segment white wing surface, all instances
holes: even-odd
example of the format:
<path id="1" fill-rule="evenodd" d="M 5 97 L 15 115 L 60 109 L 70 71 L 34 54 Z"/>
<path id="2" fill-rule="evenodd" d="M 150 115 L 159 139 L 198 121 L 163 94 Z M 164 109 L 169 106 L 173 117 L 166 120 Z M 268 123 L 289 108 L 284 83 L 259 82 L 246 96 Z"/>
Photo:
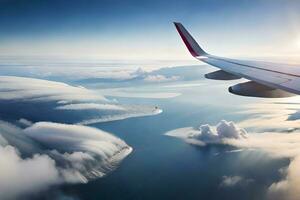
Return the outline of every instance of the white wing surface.
<path id="1" fill-rule="evenodd" d="M 260 97 L 287 97 L 296 94 L 300 95 L 300 66 L 298 67 L 294 65 L 284 64 L 278 64 L 266 62 L 254 61 L 246 61 L 214 56 L 205 52 L 198 44 L 181 23 L 174 23 L 177 30 L 190 53 L 197 59 L 203 62 L 221 69 L 219 71 L 204 75 L 208 78 L 219 80 L 231 80 L 240 78 L 244 78 L 250 80 L 249 82 L 238 84 L 229 88 L 230 92 L 238 95 Z"/>

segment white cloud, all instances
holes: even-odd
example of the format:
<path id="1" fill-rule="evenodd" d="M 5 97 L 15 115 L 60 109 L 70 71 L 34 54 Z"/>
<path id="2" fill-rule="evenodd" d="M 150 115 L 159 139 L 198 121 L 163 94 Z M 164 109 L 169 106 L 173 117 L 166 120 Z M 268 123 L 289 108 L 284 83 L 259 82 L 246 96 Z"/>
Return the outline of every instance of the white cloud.
<path id="1" fill-rule="evenodd" d="M 293 158 L 287 170 L 287 173 L 286 178 L 278 182 L 272 184 L 269 188 L 269 195 L 270 199 L 277 199 L 277 200 L 281 199 L 285 199 L 296 200 L 300 199 L 300 174 L 299 170 L 300 162 L 300 156 L 296 156 L 298 157 Z"/>
<path id="2" fill-rule="evenodd" d="M 128 106 L 124 107 L 126 112 L 124 112 L 116 114 L 103 116 L 90 119 L 84 120 L 76 124 L 88 125 L 102 122 L 105 122 L 121 120 L 129 118 L 137 117 L 150 116 L 159 114 L 163 112 L 161 108 L 151 106 L 151 107 L 142 106 L 142 107 L 131 105 L 133 106 Z"/>
<path id="3" fill-rule="evenodd" d="M 65 183 L 85 183 L 94 178 L 101 177 L 116 167 L 132 150 L 124 141 L 108 133 L 95 128 L 87 127 L 79 125 L 71 125 L 46 122 L 42 122 L 36 123 L 25 129 L 21 129 L 11 124 L 4 122 L 0 122 L 0 198 L 11 198 L 24 194 L 35 192 L 49 187 L 54 184 Z"/>
<path id="4" fill-rule="evenodd" d="M 13 199 L 22 195 L 30 193 L 39 191 L 45 189 L 51 185 L 59 183 L 60 179 L 58 170 L 56 168 L 55 163 L 56 162 L 46 155 L 41 155 L 37 154 L 30 158 L 22 159 L 17 151 L 14 147 L 10 146 L 6 146 L 4 147 L 0 146 L 0 199 Z"/>
<path id="5" fill-rule="evenodd" d="M 118 97 L 139 98 L 143 98 L 160 99 L 173 98 L 181 95 L 181 93 L 176 92 L 172 92 L 148 91 L 142 91 L 137 89 L 136 87 L 134 88 L 126 87 L 128 88 L 121 88 L 105 89 L 97 90 L 103 95 Z"/>
<path id="6" fill-rule="evenodd" d="M 0 76 L 0 100 L 26 100 L 30 101 L 37 100 L 43 101 L 41 100 L 66 101 L 107 101 L 107 99 L 93 91 L 80 87 L 75 87 L 64 83 L 44 80 L 38 79 L 28 78 L 9 76 Z"/>
<path id="7" fill-rule="evenodd" d="M 23 65 L 22 68 L 18 67 L 10 66 L 4 69 L 3 70 L 3 74 L 14 74 L 22 76 L 26 75 L 27 76 L 38 77 L 43 79 L 44 78 L 54 77 L 59 79 L 70 80 L 91 79 L 95 78 L 104 79 L 121 80 L 125 80 L 130 79 L 136 76 L 135 72 L 137 68 L 130 66 L 124 66 L 125 63 L 97 63 L 49 63 L 49 60 L 45 63 L 40 62 L 36 63 L 28 63 L 21 61 Z"/>
<path id="8" fill-rule="evenodd" d="M 82 175 L 84 177 L 96 177 L 105 174 L 106 170 L 112 168 L 110 161 L 119 162 L 131 152 L 131 148 L 122 140 L 108 133 L 95 128 L 78 125 L 70 125 L 46 122 L 40 122 L 32 125 L 31 127 L 24 129 L 23 133 L 49 150 L 56 150 L 56 152 L 51 154 L 65 159 L 63 160 L 73 166 L 72 170 L 77 170 L 77 173 Z M 76 165 L 74 162 L 75 158 L 79 158 L 79 155 L 81 159 L 77 159 Z M 57 152 L 64 153 L 61 157 Z M 78 181 L 83 180 L 80 176 Z M 81 167 L 79 167 L 79 160 L 81 164 Z"/>
<path id="9" fill-rule="evenodd" d="M 24 129 L 24 133 L 28 136 L 46 146 L 50 149 L 57 149 L 66 151 L 70 151 L 83 150 L 88 151 L 105 155 L 106 158 L 112 155 L 117 151 L 123 148 L 129 147 L 123 141 L 112 135 L 108 133 L 101 130 L 95 128 L 77 125 L 71 125 L 55 123 L 47 122 L 39 122 L 34 124 L 30 127 Z M 95 145 L 88 145 L 93 144 Z"/>
<path id="10" fill-rule="evenodd" d="M 30 122 L 28 119 L 37 118 L 41 115 L 44 115 L 44 120 L 48 120 L 47 109 L 52 110 L 58 114 L 68 114 L 73 111 L 77 112 L 81 111 L 82 115 L 75 115 L 72 123 L 85 124 L 110 121 L 123 119 L 131 117 L 144 116 L 158 114 L 157 109 L 154 109 L 154 106 L 148 106 L 122 105 L 118 104 L 114 101 L 110 101 L 96 91 L 87 89 L 83 87 L 75 87 L 63 83 L 30 78 L 14 77 L 0 76 L 0 100 L 10 100 L 11 106 L 18 106 L 25 102 L 26 103 L 22 109 L 25 110 L 29 105 L 34 107 L 35 102 L 41 103 L 41 107 L 46 109 L 39 109 L 35 110 L 34 115 L 39 115 L 37 116 L 26 115 L 29 111 L 17 113 L 10 113 L 10 110 L 5 110 L 5 114 L 15 116 L 21 119 L 17 122 L 23 126 L 29 126 Z M 46 104 L 49 102 L 54 102 L 57 104 Z M 5 106 L 6 101 L 2 101 L 5 102 L 0 106 Z M 63 120 L 62 116 L 59 120 Z M 25 120 L 24 117 L 29 118 Z M 51 116 L 49 118 L 51 121 Z"/>
<path id="11" fill-rule="evenodd" d="M 179 79 L 180 78 L 179 76 L 175 76 L 167 77 L 163 75 L 148 75 L 143 79 L 147 82 L 164 82 L 175 81 Z"/>
<path id="12" fill-rule="evenodd" d="M 17 121 L 22 125 L 27 126 L 31 126 L 32 124 L 32 122 L 26 119 L 22 118 Z"/>
<path id="13" fill-rule="evenodd" d="M 239 128 L 231 122 L 221 121 L 215 129 L 207 125 L 200 126 L 200 131 L 191 127 L 182 128 L 167 132 L 166 135 L 182 138 L 183 139 L 190 143 L 198 145 L 203 145 L 213 143 L 223 145 L 230 145 L 238 148 L 247 149 L 258 149 L 268 153 L 270 157 L 279 158 L 290 158 L 290 164 L 283 175 L 285 178 L 278 182 L 271 184 L 268 191 L 268 197 L 271 199 L 281 199 L 296 200 L 300 198 L 300 174 L 299 170 L 300 164 L 300 132 L 287 133 L 277 132 L 268 132 L 247 134 L 244 130 Z M 223 181 L 223 185 L 233 185 L 240 182 L 240 178 L 236 177 L 225 177 Z"/>
<path id="14" fill-rule="evenodd" d="M 220 143 L 224 141 L 222 140 L 229 139 L 238 139 L 247 138 L 246 130 L 238 128 L 233 122 L 228 122 L 224 120 L 223 120 L 214 128 L 208 125 L 209 124 L 202 125 L 197 129 L 190 127 L 179 129 L 173 130 L 166 133 L 164 134 L 171 136 L 183 138 L 188 140 L 189 142 L 201 145 L 203 145 L 211 143 Z"/>
<path id="15" fill-rule="evenodd" d="M 114 110 L 120 111 L 120 110 L 122 111 L 126 109 L 121 106 L 122 105 L 110 104 L 106 104 L 88 103 L 80 103 L 76 104 L 69 104 L 56 107 L 56 109 L 67 110 L 111 110 L 116 111 Z"/>

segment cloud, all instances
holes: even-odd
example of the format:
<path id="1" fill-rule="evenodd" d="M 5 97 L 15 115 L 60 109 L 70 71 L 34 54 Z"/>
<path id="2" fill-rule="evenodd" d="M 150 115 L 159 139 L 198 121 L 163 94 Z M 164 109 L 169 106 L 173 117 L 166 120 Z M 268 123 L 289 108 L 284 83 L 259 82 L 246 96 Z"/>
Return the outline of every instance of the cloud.
<path id="1" fill-rule="evenodd" d="M 286 178 L 278 182 L 272 184 L 269 188 L 268 193 L 269 199 L 279 200 L 282 199 L 286 199 L 295 200 L 300 199 L 300 185 L 299 187 L 300 181 L 300 174 L 299 170 L 300 162 L 300 156 L 296 156 L 298 157 L 293 158 L 290 164 L 286 170 Z"/>
<path id="2" fill-rule="evenodd" d="M 165 134 L 169 136 L 171 136 L 183 138 L 192 143 L 202 145 L 213 143 L 217 143 L 215 144 L 221 143 L 226 139 L 238 139 L 247 138 L 247 134 L 245 130 L 243 129 L 238 128 L 233 122 L 228 122 L 224 120 L 223 120 L 214 128 L 207 124 L 203 125 L 202 125 L 197 129 L 190 127 L 179 129 L 173 130 L 166 133 Z"/>
<path id="3" fill-rule="evenodd" d="M 189 127 L 177 129 L 167 132 L 166 135 L 181 138 L 192 144 L 199 145 L 217 144 L 222 145 L 229 145 L 241 149 L 257 149 L 268 153 L 270 157 L 277 158 L 286 158 L 290 159 L 290 164 L 283 174 L 283 179 L 270 185 L 268 191 L 268 199 L 282 199 L 295 200 L 300 198 L 300 174 L 299 170 L 300 164 L 300 132 L 287 133 L 277 132 L 250 133 L 246 133 L 246 131 L 240 128 L 232 122 L 227 122 L 223 120 L 214 128 L 208 125 L 204 125 L 200 126 L 200 129 Z M 223 185 L 233 185 L 240 182 L 240 177 L 226 177 L 222 181 Z"/>
<path id="4" fill-rule="evenodd" d="M 300 96 L 295 96 L 287 99 L 264 101 L 260 103 L 247 106 L 243 114 L 250 114 L 252 117 L 238 123 L 239 125 L 248 129 L 252 132 L 246 140 L 234 141 L 226 141 L 231 145 L 243 148 L 256 148 L 268 152 L 271 157 L 281 157 L 290 159 L 290 163 L 288 167 L 283 169 L 282 172 L 283 179 L 270 185 L 268 192 L 268 198 L 274 200 L 278 199 L 278 200 L 282 199 L 293 200 L 300 199 L 300 192 L 299 185 L 300 175 L 299 171 L 300 161 L 300 131 L 299 117 L 298 113 L 300 108 L 299 100 Z"/>
<path id="5" fill-rule="evenodd" d="M 70 125 L 46 122 L 39 122 L 34 124 L 30 127 L 23 130 L 24 134 L 40 144 L 48 150 L 56 150 L 50 154 L 55 158 L 61 159 L 66 163 L 63 163 L 64 167 L 67 164 L 72 166 L 72 170 L 76 170 L 76 173 L 81 176 L 77 176 L 79 182 L 86 182 L 85 179 L 101 176 L 105 174 L 107 170 L 113 168 L 112 161 L 116 163 L 124 158 L 131 152 L 131 148 L 122 140 L 108 133 L 95 128 L 78 125 Z"/>
<path id="6" fill-rule="evenodd" d="M 4 147 L 0 146 L 0 199 L 13 199 L 21 195 L 39 191 L 45 189 L 51 185 L 56 184 L 60 181 L 59 173 L 55 165 L 55 161 L 46 155 L 41 155 L 37 154 L 30 158 L 24 159 L 21 158 L 18 151 L 14 147 L 10 146 L 6 146 Z"/>
<path id="7" fill-rule="evenodd" d="M 179 89 L 178 88 L 180 89 L 185 88 L 197 87 L 202 86 L 205 84 L 203 83 L 184 83 L 180 84 L 175 84 L 162 86 L 165 88 Z"/>
<path id="8" fill-rule="evenodd" d="M 255 181 L 252 179 L 248 179 L 241 176 L 224 176 L 223 175 L 222 180 L 220 184 L 220 187 L 228 188 L 240 186 L 240 187 L 242 186 L 246 186 L 251 183 Z"/>
<path id="9" fill-rule="evenodd" d="M 22 118 L 17 121 L 19 124 L 28 127 L 26 126 L 31 126 L 32 124 L 32 122 L 26 119 Z"/>
<path id="10" fill-rule="evenodd" d="M 253 134 L 249 134 L 249 137 L 247 139 L 239 140 L 234 141 L 232 140 L 225 141 L 227 144 L 241 148 L 254 148 L 259 149 L 268 153 L 271 157 L 280 158 L 290 158 L 290 163 L 283 177 L 285 177 L 281 181 L 273 183 L 274 184 L 270 185 L 268 193 L 269 199 L 278 199 L 296 200 L 300 198 L 300 175 L 299 171 L 300 163 L 300 133 L 284 133 L 264 132 L 266 133 Z"/>
<path id="11" fill-rule="evenodd" d="M 22 67 L 16 66 L 12 64 L 5 63 L 5 66 L 1 72 L 2 75 L 13 75 L 22 76 L 37 77 L 43 79 L 45 78 L 50 79 L 76 81 L 74 80 L 91 79 L 96 78 L 100 79 L 123 80 L 131 79 L 136 76 L 135 72 L 137 68 L 130 67 L 133 65 L 122 62 L 123 63 L 111 63 L 107 62 L 99 63 L 100 62 L 94 63 L 93 62 L 87 63 L 75 62 L 71 63 L 63 61 L 61 62 L 51 63 L 51 61 L 46 61 L 46 63 L 33 61 L 33 62 L 28 62 L 21 60 Z"/>
<path id="12" fill-rule="evenodd" d="M 137 106 L 133 105 L 121 105 L 113 101 L 108 100 L 97 91 L 87 89 L 80 86 L 76 87 L 63 83 L 30 78 L 14 77 L 0 76 L 0 106 L 1 110 L 0 117 L 5 119 L 8 118 L 19 122 L 17 123 L 23 127 L 30 125 L 30 121 L 51 121 L 63 123 L 72 123 L 85 124 L 110 121 L 123 119 L 131 117 L 153 115 L 158 113 L 154 106 L 145 106 L 141 105 Z"/>
<path id="13" fill-rule="evenodd" d="M 67 110 L 122 110 L 122 111 L 126 109 L 121 106 L 122 105 L 109 104 L 105 104 L 87 103 L 80 103 L 76 104 L 69 104 L 56 107 L 56 109 Z"/>
<path id="14" fill-rule="evenodd" d="M 163 112 L 161 108 L 151 106 L 145 107 L 147 106 L 140 106 L 142 107 L 135 105 L 136 106 L 130 105 L 132 106 L 126 106 L 126 108 L 125 112 L 116 113 L 112 115 L 108 115 L 99 117 L 97 117 L 90 119 L 84 120 L 76 124 L 79 124 L 86 125 L 93 124 L 103 122 L 105 122 L 121 120 L 129 118 L 137 117 L 150 116 L 159 114 Z"/>
<path id="15" fill-rule="evenodd" d="M 166 82 L 179 80 L 180 77 L 179 76 L 175 76 L 167 77 L 163 75 L 148 75 L 143 79 L 147 82 Z"/>
<path id="16" fill-rule="evenodd" d="M 6 122 L 0 121 L 0 198 L 11 198 L 45 189 L 55 184 L 68 183 L 85 183 L 92 179 L 101 177 L 117 167 L 120 163 L 133 149 L 120 139 L 108 133 L 95 128 L 78 125 L 71 125 L 48 122 L 43 122 L 35 123 L 24 130 Z"/>
<path id="17" fill-rule="evenodd" d="M 49 100 L 58 101 L 96 101 L 94 100 L 103 101 L 107 101 L 107 99 L 93 91 L 80 87 L 71 86 L 67 84 L 59 82 L 50 81 L 38 79 L 28 78 L 9 76 L 0 76 L 0 100 L 16 100 L 35 101 L 39 100 L 40 101 L 51 101 Z"/>

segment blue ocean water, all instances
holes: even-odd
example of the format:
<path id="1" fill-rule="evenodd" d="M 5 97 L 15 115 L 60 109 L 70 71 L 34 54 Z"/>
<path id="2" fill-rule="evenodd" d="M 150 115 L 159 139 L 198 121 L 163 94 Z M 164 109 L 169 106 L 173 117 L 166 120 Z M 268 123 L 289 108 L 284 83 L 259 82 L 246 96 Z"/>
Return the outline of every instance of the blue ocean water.
<path id="1" fill-rule="evenodd" d="M 266 199 L 268 189 L 272 183 L 282 180 L 283 176 L 280 170 L 289 164 L 289 159 L 270 158 L 269 154 L 256 150 L 235 151 L 236 148 L 224 145 L 208 145 L 204 147 L 192 145 L 180 139 L 164 135 L 168 131 L 184 127 L 198 127 L 203 124 L 215 125 L 223 120 L 238 122 L 256 117 L 257 113 L 246 112 L 249 105 L 254 106 L 267 100 L 232 95 L 227 91 L 227 87 L 244 80 L 223 82 L 203 79 L 203 75 L 213 69 L 203 66 L 186 66 L 182 67 L 164 68 L 148 73 L 138 71 L 138 75 L 130 79 L 118 80 L 103 78 L 75 78 L 57 68 L 49 68 L 48 71 L 55 70 L 57 74 L 47 74 L 43 67 L 33 68 L 29 71 L 20 67 L 8 67 L 0 72 L 0 75 L 15 75 L 53 80 L 87 88 L 105 95 L 105 97 L 121 105 L 142 105 L 161 108 L 163 112 L 157 115 L 129 118 L 121 120 L 91 124 L 89 125 L 113 134 L 125 141 L 133 150 L 131 154 L 120 163 L 118 167 L 102 178 L 92 180 L 85 184 L 62 184 L 51 188 L 45 192 L 35 194 L 30 198 L 39 199 L 72 199 L 91 200 L 100 199 L 105 200 L 164 199 Z M 57 115 L 56 103 L 50 102 L 30 102 L 0 101 L 1 112 L 0 117 L 10 122 L 14 122 L 22 117 L 34 122 L 43 121 L 52 121 L 62 123 L 74 123 L 93 115 L 99 111 L 64 111 Z M 223 177 L 235 177 L 233 176 L 243 177 L 247 182 L 230 187 L 222 187 Z M 173 81 L 148 83 L 144 80 L 149 76 L 156 76 L 175 77 Z M 86 71 L 90 68 L 81 67 L 74 75 L 80 77 L 81 73 Z M 136 94 L 140 94 L 140 98 L 136 98 Z M 70 67 L 70 73 L 75 71 Z M 97 66 L 92 70 L 98 70 Z M 251 135 L 251 130 L 247 130 Z"/>
<path id="2" fill-rule="evenodd" d="M 126 98 L 117 98 L 122 103 L 132 103 L 149 104 L 159 106 L 163 111 L 160 115 L 127 119 L 120 121 L 96 124 L 94 126 L 112 133 L 126 141 L 135 150 L 121 164 L 117 169 L 103 178 L 85 184 L 66 186 L 63 190 L 66 194 L 88 200 L 97 199 L 193 199 L 264 199 L 268 188 L 274 181 L 280 180 L 281 176 L 278 170 L 290 162 L 284 159 L 269 159 L 266 154 L 258 151 L 248 151 L 228 153 L 231 147 L 217 146 L 196 147 L 176 138 L 165 136 L 164 132 L 177 128 L 189 126 L 197 126 L 204 123 L 215 124 L 221 119 L 232 120 L 240 120 L 248 116 L 233 114 L 240 108 L 234 105 L 226 106 L 226 104 L 236 98 L 242 103 L 254 101 L 251 99 L 244 99 L 232 96 L 225 91 L 218 90 L 218 103 L 214 104 L 216 96 L 212 95 L 201 100 L 201 94 L 195 90 L 201 90 L 199 86 L 186 94 L 170 99 L 159 100 Z M 220 185 L 223 176 L 236 176 L 242 176 L 254 181 L 250 183 L 230 188 L 224 188 Z M 222 102 L 222 94 L 226 100 Z"/>

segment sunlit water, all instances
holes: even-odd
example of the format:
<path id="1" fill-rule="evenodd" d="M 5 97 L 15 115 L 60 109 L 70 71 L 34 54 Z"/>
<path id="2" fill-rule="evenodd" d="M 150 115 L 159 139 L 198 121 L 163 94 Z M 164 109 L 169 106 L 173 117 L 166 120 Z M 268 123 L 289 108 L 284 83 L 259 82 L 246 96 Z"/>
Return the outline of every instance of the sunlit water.
<path id="1" fill-rule="evenodd" d="M 164 133 L 173 129 L 190 126 L 196 127 L 206 123 L 214 125 L 223 119 L 230 120 L 237 122 L 251 118 L 251 113 L 243 113 L 245 105 L 249 105 L 266 101 L 260 99 L 240 97 L 232 95 L 227 92 L 227 84 L 221 84 L 215 81 L 198 81 L 199 85 L 187 88 L 173 87 L 171 92 L 180 92 L 181 96 L 165 99 L 121 98 L 116 98 L 120 103 L 154 105 L 164 110 L 160 115 L 122 120 L 113 122 L 94 124 L 93 126 L 113 133 L 123 139 L 134 149 L 131 155 L 122 163 L 118 169 L 107 176 L 84 185 L 67 186 L 63 189 L 67 194 L 77 196 L 83 199 L 222 199 L 258 199 L 265 198 L 266 192 L 271 183 L 280 180 L 282 176 L 278 170 L 282 167 L 287 166 L 289 162 L 287 159 L 270 159 L 267 154 L 257 151 L 227 152 L 233 148 L 217 146 L 197 147 L 176 138 L 166 137 Z M 233 187 L 221 187 L 222 176 L 241 176 L 253 181 Z M 157 86 L 150 91 L 158 90 Z M 149 90 L 148 86 L 144 91 Z"/>
<path id="2" fill-rule="evenodd" d="M 213 69 L 202 66 L 188 67 L 158 70 L 154 74 L 163 75 L 172 79 L 164 82 L 147 82 L 144 72 L 139 70 L 133 74 L 121 71 L 122 78 L 129 76 L 129 80 L 113 80 L 105 78 L 87 78 L 96 70 L 99 76 L 107 76 L 107 72 L 99 72 L 97 67 L 82 75 L 85 70 L 82 66 L 75 77 L 71 76 L 65 77 L 66 73 L 59 70 L 54 74 L 46 74 L 42 68 L 32 68 L 31 73 L 14 68 L 1 72 L 0 75 L 14 75 L 34 77 L 64 82 L 93 90 L 106 97 L 112 102 L 116 102 L 121 105 L 135 105 L 147 110 L 141 114 L 127 116 L 113 119 L 117 121 L 95 121 L 88 124 L 116 135 L 133 148 L 132 153 L 121 162 L 119 166 L 104 177 L 92 180 L 85 184 L 62 184 L 50 189 L 47 193 L 42 193 L 32 196 L 36 199 L 51 199 L 62 196 L 77 199 L 89 200 L 100 199 L 129 199 L 230 199 L 266 199 L 269 186 L 273 183 L 281 180 L 285 177 L 280 170 L 289 165 L 289 158 L 272 158 L 266 152 L 255 149 L 243 150 L 224 145 L 209 145 L 202 147 L 189 144 L 183 140 L 165 135 L 166 132 L 183 127 L 198 127 L 203 124 L 217 125 L 222 119 L 233 121 L 250 134 L 254 132 L 276 131 L 284 133 L 296 131 L 300 128 L 297 122 L 299 118 L 299 98 L 275 99 L 264 99 L 236 96 L 228 93 L 228 87 L 245 80 L 229 81 L 228 82 L 207 80 L 203 79 L 203 74 Z M 10 108 L 3 106 L 1 116 L 10 122 L 24 116 L 34 122 L 43 120 L 70 123 L 81 121 L 90 115 L 94 116 L 96 112 L 90 113 L 70 111 L 58 115 L 51 104 L 41 106 L 37 101 L 36 104 Z M 235 176 L 243 177 L 246 181 L 231 187 L 222 185 L 223 178 Z M 40 109 L 30 112 L 37 104 L 47 115 L 39 116 Z M 15 116 L 11 114 L 15 112 Z M 127 117 L 138 116 L 131 118 Z"/>

